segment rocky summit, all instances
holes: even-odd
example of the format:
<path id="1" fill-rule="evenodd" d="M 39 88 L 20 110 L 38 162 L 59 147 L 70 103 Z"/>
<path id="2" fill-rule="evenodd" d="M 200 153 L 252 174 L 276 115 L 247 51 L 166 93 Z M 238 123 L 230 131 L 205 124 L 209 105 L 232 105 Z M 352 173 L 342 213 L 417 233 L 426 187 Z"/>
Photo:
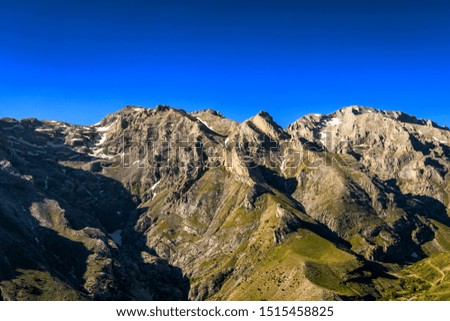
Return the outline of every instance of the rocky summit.
<path id="1" fill-rule="evenodd" d="M 329 115 L 309 114 L 284 129 L 265 111 L 239 124 L 210 109 L 191 113 L 165 106 L 146 108 L 130 106 L 106 116 L 100 123 L 90 126 L 79 126 L 57 121 L 0 118 L 0 300 L 441 300 L 450 299 L 450 226 L 449 209 L 450 129 L 407 114 L 354 106 L 343 108 Z"/>

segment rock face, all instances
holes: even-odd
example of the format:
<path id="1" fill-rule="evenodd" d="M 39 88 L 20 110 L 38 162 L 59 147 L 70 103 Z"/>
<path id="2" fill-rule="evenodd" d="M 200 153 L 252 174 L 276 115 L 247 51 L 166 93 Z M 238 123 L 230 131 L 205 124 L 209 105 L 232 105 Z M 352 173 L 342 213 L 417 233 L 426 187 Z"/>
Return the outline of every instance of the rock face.
<path id="1" fill-rule="evenodd" d="M 355 106 L 344 108 L 330 115 L 307 115 L 283 129 L 264 111 L 240 124 L 227 119 L 216 111 L 207 110 L 190 113 L 164 106 L 151 109 L 132 106 L 106 116 L 100 123 L 90 126 L 79 126 L 52 121 L 0 119 L 0 295 L 3 300 L 263 300 L 382 299 L 450 299 L 450 253 L 449 182 L 450 130 L 405 114 Z"/>

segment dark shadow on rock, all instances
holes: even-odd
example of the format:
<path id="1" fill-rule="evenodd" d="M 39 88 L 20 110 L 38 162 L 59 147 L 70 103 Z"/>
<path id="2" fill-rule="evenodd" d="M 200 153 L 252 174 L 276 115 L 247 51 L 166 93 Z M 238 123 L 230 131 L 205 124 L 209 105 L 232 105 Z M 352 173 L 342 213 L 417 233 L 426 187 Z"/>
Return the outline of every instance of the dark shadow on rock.
<path id="1" fill-rule="evenodd" d="M 428 218 L 433 219 L 446 226 L 450 227 L 450 218 L 447 214 L 447 210 L 444 204 L 438 200 L 434 198 L 428 196 L 420 195 L 407 194 L 405 195 L 408 199 L 407 205 L 406 209 L 413 214 L 422 215 L 426 216 Z"/>
<path id="2" fill-rule="evenodd" d="M 32 184 L 19 178 L 3 172 L 0 176 L 2 197 L 0 205 L 0 251 L 2 255 L 0 262 L 0 281 L 12 280 L 19 275 L 18 269 L 33 270 L 46 272 L 83 294 L 84 290 L 82 286 L 84 282 L 83 278 L 86 271 L 86 260 L 90 253 L 86 248 L 83 243 L 71 240 L 51 229 L 40 225 L 39 221 L 35 219 L 29 210 L 33 202 L 42 202 L 45 198 L 40 194 L 34 192 Z M 20 204 L 20 208 L 14 208 L 14 204 Z"/>
<path id="3" fill-rule="evenodd" d="M 435 145 L 433 143 L 429 142 L 422 143 L 422 142 L 417 139 L 414 135 L 410 135 L 410 140 L 412 145 L 414 149 L 415 150 L 422 153 L 424 155 L 428 155 L 432 152 L 430 151 L 435 148 Z"/>
<path id="4" fill-rule="evenodd" d="M 316 141 L 310 141 L 302 137 L 299 138 L 299 139 L 303 147 L 307 150 L 313 152 L 325 152 L 326 149 L 325 148 L 323 144 Z M 321 138 L 317 138 L 318 140 Z"/>
<path id="5" fill-rule="evenodd" d="M 399 188 L 395 179 L 392 179 L 385 182 L 387 186 L 391 187 L 391 191 L 395 196 L 394 202 L 401 208 L 412 215 L 420 215 L 424 216 L 428 218 L 434 219 L 439 222 L 450 227 L 450 218 L 448 217 L 446 208 L 444 204 L 438 200 L 434 198 L 428 196 L 422 195 L 415 195 L 410 193 L 406 194 L 402 194 Z"/>
<path id="6" fill-rule="evenodd" d="M 120 253 L 121 261 L 125 262 L 136 267 L 135 269 L 128 271 L 128 275 L 124 276 L 124 281 L 135 291 L 142 287 L 146 287 L 153 290 L 153 295 L 152 300 L 160 300 L 164 301 L 169 300 L 188 300 L 188 296 L 190 289 L 190 284 L 189 280 L 183 273 L 181 269 L 170 264 L 158 256 L 155 250 L 150 248 L 146 244 L 146 238 L 144 233 L 136 231 L 135 226 L 139 216 L 140 211 L 134 211 L 125 226 Z"/>
<path id="7" fill-rule="evenodd" d="M 310 223 L 305 221 L 301 224 L 305 227 L 316 234 L 330 241 L 336 245 L 336 247 L 342 250 L 349 252 L 351 248 L 351 243 L 340 237 L 337 233 L 333 231 L 327 226 L 317 221 L 314 223 Z"/>
<path id="8" fill-rule="evenodd" d="M 444 204 L 438 200 L 429 196 L 409 194 L 402 194 L 397 184 L 396 180 L 392 179 L 385 182 L 386 185 L 394 195 L 394 202 L 398 208 L 403 210 L 408 217 L 404 220 L 399 220 L 393 227 L 398 234 L 397 235 L 403 239 L 404 243 L 401 249 L 402 255 L 394 253 L 387 261 L 405 264 L 411 264 L 419 260 L 428 257 L 419 246 L 434 239 L 435 233 L 428 220 L 432 219 L 444 225 L 450 227 L 450 219 L 447 214 L 447 210 Z M 420 219 L 420 217 L 427 219 L 429 223 L 425 225 Z M 411 234 L 413 229 L 415 229 L 414 235 L 415 241 L 411 240 Z"/>
<path id="9" fill-rule="evenodd" d="M 445 130 L 447 131 L 450 129 L 446 126 L 441 126 L 434 122 L 429 120 L 419 119 L 418 119 L 414 116 L 403 113 L 400 113 L 397 117 L 398 120 L 404 123 L 417 124 L 426 126 L 430 126 L 441 130 Z"/>
<path id="10" fill-rule="evenodd" d="M 267 183 L 276 189 L 286 194 L 291 195 L 295 192 L 298 184 L 297 180 L 295 178 L 285 178 L 279 175 L 274 171 L 264 166 L 257 166 L 264 179 Z"/>
<path id="11" fill-rule="evenodd" d="M 99 300 L 186 300 L 189 292 L 189 282 L 179 268 L 172 266 L 162 259 L 155 257 L 154 251 L 145 245 L 145 236 L 136 232 L 134 228 L 140 212 L 136 211 L 137 206 L 130 192 L 119 182 L 105 176 L 86 170 L 64 166 L 60 162 L 69 160 L 78 153 L 71 147 L 64 144 L 62 133 L 56 133 L 56 138 L 44 132 L 38 133 L 30 129 L 39 121 L 31 120 L 15 124 L 14 132 L 5 133 L 0 130 L 0 157 L 10 161 L 13 166 L 10 173 L 0 169 L 0 240 L 0 280 L 13 280 L 21 269 L 45 271 L 77 291 L 84 297 Z M 46 227 L 33 216 L 30 210 L 32 203 L 42 203 L 47 200 L 55 200 L 58 204 L 62 213 L 49 213 L 60 223 L 58 228 L 68 228 L 88 239 L 102 239 L 108 248 L 97 253 L 102 260 L 112 259 L 109 271 L 103 271 L 112 278 L 113 286 L 99 295 L 88 296 L 83 286 L 85 281 L 88 255 L 94 254 L 82 242 L 69 239 L 51 227 Z M 123 246 L 111 246 L 112 240 L 106 234 L 123 229 Z M 20 150 L 10 144 L 15 139 L 23 145 Z M 90 164 L 82 161 L 79 167 Z M 85 235 L 82 230 L 89 230 L 89 235 Z M 39 150 L 41 154 L 37 155 L 33 149 Z M 90 158 L 84 161 L 91 161 L 96 159 Z"/>
<path id="12" fill-rule="evenodd" d="M 450 147 L 444 144 L 440 143 L 439 146 L 442 148 L 444 155 L 447 159 L 447 160 L 450 159 Z"/>
<path id="13" fill-rule="evenodd" d="M 439 174 L 442 178 L 444 178 L 448 171 L 447 168 L 436 160 L 432 158 L 426 158 L 424 163 L 426 166 L 430 166 L 434 168 Z"/>

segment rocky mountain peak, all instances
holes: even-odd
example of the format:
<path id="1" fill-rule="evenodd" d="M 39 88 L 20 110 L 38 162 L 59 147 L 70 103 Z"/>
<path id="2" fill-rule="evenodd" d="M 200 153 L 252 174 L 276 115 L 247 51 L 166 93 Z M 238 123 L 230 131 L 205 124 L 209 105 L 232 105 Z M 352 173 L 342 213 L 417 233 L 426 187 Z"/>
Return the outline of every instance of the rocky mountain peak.
<path id="1" fill-rule="evenodd" d="M 79 126 L 53 121 L 0 119 L 0 292 L 3 299 L 88 299 L 119 300 L 178 299 L 279 299 L 288 300 L 335 299 L 389 299 L 393 292 L 405 299 L 424 297 L 448 299 L 447 292 L 443 291 L 450 264 L 449 172 L 450 168 L 450 130 L 406 114 L 356 106 L 346 107 L 328 115 L 312 114 L 301 118 L 283 130 L 268 113 L 262 112 L 239 124 L 210 109 L 191 113 L 166 106 L 151 108 L 127 106 L 91 126 Z M 415 275 L 426 281 L 419 287 Z"/>
<path id="2" fill-rule="evenodd" d="M 420 119 L 412 115 L 399 111 L 379 110 L 372 107 L 356 106 L 350 106 L 342 108 L 329 116 L 341 116 L 346 118 L 350 120 L 353 119 L 351 115 L 357 116 L 370 114 L 369 117 L 376 121 L 383 117 L 389 118 L 405 124 L 424 125 L 422 126 L 434 127 L 440 129 L 449 129 L 444 126 L 440 126 L 434 122 L 430 120 Z"/>
<path id="3" fill-rule="evenodd" d="M 257 132 L 260 134 L 265 135 L 271 139 L 277 141 L 279 141 L 287 138 L 288 134 L 284 131 L 282 127 L 276 123 L 270 114 L 264 111 L 260 111 L 257 115 L 247 120 L 243 123 L 244 127 L 247 126 L 252 130 Z"/>
<path id="4" fill-rule="evenodd" d="M 203 115 L 208 114 L 214 116 L 216 116 L 222 118 L 226 118 L 220 112 L 213 109 L 207 108 L 209 109 L 204 109 L 191 112 L 190 114 L 195 115 Z"/>
<path id="5" fill-rule="evenodd" d="M 274 122 L 274 121 L 271 115 L 267 112 L 263 110 L 261 110 L 257 113 L 256 117 L 257 116 L 261 117 L 265 119 L 269 122 Z"/>
<path id="6" fill-rule="evenodd" d="M 337 111 L 336 110 L 336 114 L 348 114 L 350 113 L 354 115 L 358 115 L 368 113 L 375 113 L 379 112 L 377 109 L 370 107 L 355 105 L 350 105 L 352 106 L 347 106 L 342 108 Z"/>

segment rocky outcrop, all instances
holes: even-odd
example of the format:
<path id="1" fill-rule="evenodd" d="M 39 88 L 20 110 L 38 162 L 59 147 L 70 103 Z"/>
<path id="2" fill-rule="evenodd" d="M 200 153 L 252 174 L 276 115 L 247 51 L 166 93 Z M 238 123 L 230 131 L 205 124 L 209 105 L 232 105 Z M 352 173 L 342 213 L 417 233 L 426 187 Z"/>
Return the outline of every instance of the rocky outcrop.
<path id="1" fill-rule="evenodd" d="M 2 298 L 15 300 L 58 299 L 130 300 L 225 299 L 244 300 L 275 299 L 295 300 L 340 298 L 345 299 L 383 298 L 390 272 L 447 252 L 450 230 L 448 184 L 450 131 L 445 127 L 398 112 L 389 112 L 356 106 L 347 107 L 329 115 L 307 115 L 283 129 L 264 111 L 240 124 L 227 119 L 217 111 L 207 110 L 189 113 L 166 106 L 150 108 L 130 106 L 107 116 L 96 125 L 79 126 L 53 121 L 0 119 L 0 291 Z"/>

